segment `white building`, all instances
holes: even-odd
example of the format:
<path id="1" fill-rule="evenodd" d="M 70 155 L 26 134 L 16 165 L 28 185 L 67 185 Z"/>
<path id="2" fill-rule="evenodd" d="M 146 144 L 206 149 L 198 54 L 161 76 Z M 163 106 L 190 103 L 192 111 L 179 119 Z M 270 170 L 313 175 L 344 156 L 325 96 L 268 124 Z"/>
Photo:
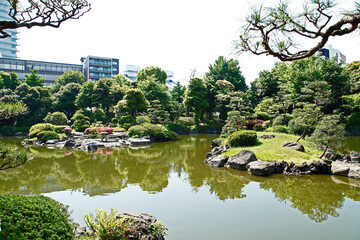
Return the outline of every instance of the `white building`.
<path id="1" fill-rule="evenodd" d="M 18 40 L 17 35 L 17 30 L 15 29 L 10 29 L 8 30 L 4 30 L 11 36 L 4 39 L 0 39 L 0 57 L 13 59 L 17 58 L 17 45 L 18 47 L 17 40 Z M 14 21 L 9 15 L 10 7 L 9 2 L 5 0 L 0 0 L 0 21 Z"/>
<path id="2" fill-rule="evenodd" d="M 320 57 L 325 57 L 331 59 L 336 59 L 334 60 L 338 63 L 346 64 L 346 56 L 342 54 L 339 50 L 335 49 L 330 45 L 326 45 L 325 47 L 319 50 L 320 54 Z"/>

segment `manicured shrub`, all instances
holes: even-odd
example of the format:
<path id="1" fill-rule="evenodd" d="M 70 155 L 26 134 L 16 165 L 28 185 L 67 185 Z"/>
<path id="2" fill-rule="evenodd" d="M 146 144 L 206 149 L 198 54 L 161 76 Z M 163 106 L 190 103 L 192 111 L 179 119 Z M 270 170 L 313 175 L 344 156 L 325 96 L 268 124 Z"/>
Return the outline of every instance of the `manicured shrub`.
<path id="1" fill-rule="evenodd" d="M 34 138 L 38 136 L 36 135 L 42 131 L 40 129 L 37 129 L 33 130 L 33 131 L 29 133 L 29 137 L 32 138 Z"/>
<path id="2" fill-rule="evenodd" d="M 59 126 L 54 126 L 54 131 L 57 133 L 64 133 L 64 129 L 69 127 L 67 126 L 69 125 L 57 125 Z"/>
<path id="3" fill-rule="evenodd" d="M 253 128 L 254 131 L 263 131 L 263 129 L 262 124 L 255 124 Z"/>
<path id="4" fill-rule="evenodd" d="M 232 147 L 247 146 L 253 146 L 256 144 L 257 140 L 257 135 L 255 131 L 249 130 L 242 130 L 232 133 L 228 138 L 228 142 Z"/>
<path id="5" fill-rule="evenodd" d="M 72 130 L 73 129 L 78 132 L 83 132 L 85 129 L 90 127 L 89 121 L 88 123 L 87 121 L 85 122 L 82 120 L 75 120 L 72 126 Z"/>
<path id="6" fill-rule="evenodd" d="M 272 121 L 272 126 L 284 125 L 284 119 L 285 121 L 286 126 L 290 120 L 293 119 L 293 116 L 289 114 L 284 115 L 286 116 L 282 115 L 275 117 Z"/>
<path id="7" fill-rule="evenodd" d="M 50 123 L 56 125 L 63 125 L 67 124 L 68 119 L 66 115 L 62 112 L 55 112 L 53 113 L 48 113 L 44 120 L 46 123 Z"/>
<path id="8" fill-rule="evenodd" d="M 100 108 L 95 108 L 94 112 L 91 113 L 91 120 L 94 122 L 99 121 L 103 122 L 105 120 L 106 116 L 104 110 Z"/>
<path id="9" fill-rule="evenodd" d="M 128 129 L 128 136 L 131 137 L 143 137 L 145 134 L 147 130 L 146 128 L 140 125 L 136 125 L 131 127 Z"/>
<path id="10" fill-rule="evenodd" d="M 125 128 L 119 127 L 114 127 L 113 130 L 113 132 L 124 132 L 127 130 Z"/>
<path id="11" fill-rule="evenodd" d="M 97 133 L 105 132 L 109 134 L 112 134 L 113 132 L 113 128 L 103 127 L 91 127 L 93 128 L 88 128 L 84 130 L 84 132 L 85 134 L 94 133 L 96 132 Z"/>
<path id="12" fill-rule="evenodd" d="M 282 126 L 281 125 L 277 126 L 274 126 L 267 129 L 265 130 L 268 132 L 284 133 L 288 133 L 288 128 L 286 126 Z"/>
<path id="13" fill-rule="evenodd" d="M 74 239 L 74 236 L 72 224 L 69 219 L 69 214 L 66 207 L 62 204 L 46 196 L 29 196 L 9 195 L 0 196 L 0 214 L 1 224 L 0 239 L 11 239 L 15 240 L 30 239 Z"/>
<path id="14" fill-rule="evenodd" d="M 146 134 L 152 137 L 156 140 L 166 140 L 175 138 L 178 135 L 174 132 L 169 130 L 165 127 L 162 125 L 156 124 L 146 123 L 142 125 L 146 130 Z"/>
<path id="15" fill-rule="evenodd" d="M 180 124 L 188 126 L 195 125 L 195 121 L 193 117 L 181 117 L 176 121 Z"/>
<path id="16" fill-rule="evenodd" d="M 34 131 L 35 129 L 39 129 L 41 131 L 54 131 L 54 126 L 53 124 L 45 123 L 38 123 L 40 124 L 36 124 L 31 127 L 29 131 L 30 133 Z"/>
<path id="17" fill-rule="evenodd" d="M 137 116 L 136 119 L 136 123 L 138 124 L 149 123 L 151 122 L 149 117 L 147 116 Z"/>
<path id="18" fill-rule="evenodd" d="M 118 119 L 117 118 L 113 118 L 112 117 L 111 122 L 116 124 L 117 122 L 118 124 Z"/>
<path id="19" fill-rule="evenodd" d="M 136 125 L 136 118 L 129 115 L 125 115 L 127 116 L 121 116 L 119 119 L 119 123 L 123 128 L 128 129 L 132 126 Z"/>
<path id="20" fill-rule="evenodd" d="M 89 121 L 90 121 L 90 118 L 89 117 L 85 115 L 84 111 L 80 110 L 78 110 L 78 112 L 77 110 L 71 119 L 73 121 L 79 120 L 84 122 Z"/>
<path id="21" fill-rule="evenodd" d="M 42 141 L 46 141 L 55 139 L 59 139 L 60 138 L 58 134 L 54 132 L 50 131 L 42 131 L 37 134 L 37 138 Z"/>
<path id="22" fill-rule="evenodd" d="M 179 123 L 169 123 L 164 125 L 168 130 L 179 133 L 180 132 L 188 132 L 190 131 L 190 127 Z"/>
<path id="23" fill-rule="evenodd" d="M 256 112 L 254 115 L 254 117 L 262 120 L 269 120 L 271 119 L 269 115 L 265 112 Z"/>

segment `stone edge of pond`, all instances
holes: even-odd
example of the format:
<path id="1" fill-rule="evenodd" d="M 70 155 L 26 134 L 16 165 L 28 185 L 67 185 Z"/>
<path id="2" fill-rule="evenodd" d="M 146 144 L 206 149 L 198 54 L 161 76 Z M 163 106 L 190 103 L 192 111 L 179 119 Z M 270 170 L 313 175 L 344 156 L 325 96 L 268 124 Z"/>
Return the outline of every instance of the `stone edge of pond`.
<path id="1" fill-rule="evenodd" d="M 288 175 L 304 175 L 319 174 L 336 175 L 359 179 L 360 179 L 360 152 L 353 151 L 349 154 L 339 155 L 330 151 L 325 155 L 324 161 L 318 161 L 307 164 L 305 161 L 302 165 L 296 165 L 292 162 L 290 163 L 283 161 L 273 161 L 271 162 L 259 160 L 252 151 L 245 149 L 241 150 L 238 154 L 230 157 L 222 156 L 223 153 L 227 151 L 230 147 L 229 145 L 221 146 L 213 141 L 211 145 L 212 151 L 206 154 L 204 162 L 212 167 L 225 167 L 240 170 L 247 171 L 253 175 L 258 176 L 268 176 L 274 174 L 278 174 L 282 173 Z"/>

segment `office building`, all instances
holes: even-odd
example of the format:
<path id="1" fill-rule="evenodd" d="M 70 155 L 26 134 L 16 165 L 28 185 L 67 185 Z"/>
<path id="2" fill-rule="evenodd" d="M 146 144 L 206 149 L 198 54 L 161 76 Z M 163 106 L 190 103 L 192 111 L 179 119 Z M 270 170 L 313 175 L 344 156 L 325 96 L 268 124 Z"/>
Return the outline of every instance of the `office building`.
<path id="1" fill-rule="evenodd" d="M 119 73 L 122 74 L 131 81 L 135 81 L 138 73 L 141 69 L 139 66 L 132 65 L 126 64 L 128 65 L 123 65 L 119 67 Z"/>
<path id="2" fill-rule="evenodd" d="M 83 72 L 87 80 L 91 79 L 95 82 L 99 80 L 101 78 L 110 78 L 114 76 L 115 75 L 119 74 L 119 59 L 102 57 L 92 56 L 86 56 L 88 57 L 83 57 L 82 56 L 81 61 L 83 68 Z"/>
<path id="3" fill-rule="evenodd" d="M 319 50 L 320 54 L 319 56 L 321 57 L 325 57 L 331 59 L 333 59 L 338 63 L 346 64 L 346 56 L 342 54 L 339 50 L 335 49 L 330 45 L 329 46 L 325 46 L 325 47 Z"/>
<path id="4" fill-rule="evenodd" d="M 59 63 L 38 61 L 6 58 L 0 58 L 0 71 L 3 71 L 9 73 L 13 72 L 17 74 L 17 75 L 20 80 L 26 80 L 25 74 L 31 74 L 30 70 L 35 69 L 39 69 L 38 73 L 41 77 L 45 79 L 44 86 L 50 86 L 55 84 L 55 82 L 60 75 L 71 70 L 76 71 L 82 72 L 82 65 L 74 64 Z"/>
<path id="5" fill-rule="evenodd" d="M 15 29 L 11 29 L 7 30 L 4 30 L 11 36 L 3 39 L 0 39 L 0 57 L 8 58 L 12 58 L 13 59 L 17 58 L 17 39 L 18 41 L 17 34 L 17 30 Z M 9 16 L 10 6 L 7 0 L 0 0 L 0 21 L 13 21 L 13 19 Z"/>

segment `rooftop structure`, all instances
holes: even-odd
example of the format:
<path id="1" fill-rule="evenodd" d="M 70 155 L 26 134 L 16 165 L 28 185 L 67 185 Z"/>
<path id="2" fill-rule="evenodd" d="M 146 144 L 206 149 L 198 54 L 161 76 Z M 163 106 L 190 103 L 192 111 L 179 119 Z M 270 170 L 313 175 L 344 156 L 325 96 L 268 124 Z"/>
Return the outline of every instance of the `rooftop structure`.
<path id="1" fill-rule="evenodd" d="M 138 73 L 139 72 L 141 68 L 138 66 L 132 65 L 126 64 L 128 65 L 123 65 L 119 67 L 119 73 L 124 75 L 127 78 L 132 81 L 135 81 Z"/>
<path id="2" fill-rule="evenodd" d="M 83 72 L 87 80 L 91 79 L 95 82 L 99 80 L 101 78 L 110 78 L 114 76 L 119 74 L 119 59 L 102 57 L 92 56 L 86 56 L 88 57 L 83 57 L 82 56 L 81 61 L 83 68 Z"/>
<path id="3" fill-rule="evenodd" d="M 325 46 L 325 47 L 319 50 L 320 54 L 319 56 L 321 57 L 325 57 L 331 59 L 333 59 L 338 63 L 346 64 L 346 56 L 342 54 L 339 50 L 335 49 L 330 45 L 329 46 Z"/>
<path id="4" fill-rule="evenodd" d="M 9 30 L 4 30 L 12 36 L 4 39 L 0 39 L 0 57 L 9 58 L 13 58 L 13 59 L 17 58 L 17 39 L 18 41 L 17 34 L 17 30 L 15 29 L 11 29 Z M 13 19 L 9 16 L 10 6 L 7 0 L 0 0 L 0 21 L 13 21 Z"/>
<path id="5" fill-rule="evenodd" d="M 17 75 L 20 80 L 26 80 L 25 74 L 31 74 L 30 70 L 35 69 L 39 69 L 38 74 L 45 79 L 44 86 L 50 86 L 55 84 L 55 82 L 60 75 L 71 70 L 76 71 L 82 72 L 82 65 L 74 64 L 61 63 L 38 61 L 28 60 L 5 58 L 0 58 L 0 71 L 3 71 L 9 73 L 13 72 L 17 74 Z"/>

